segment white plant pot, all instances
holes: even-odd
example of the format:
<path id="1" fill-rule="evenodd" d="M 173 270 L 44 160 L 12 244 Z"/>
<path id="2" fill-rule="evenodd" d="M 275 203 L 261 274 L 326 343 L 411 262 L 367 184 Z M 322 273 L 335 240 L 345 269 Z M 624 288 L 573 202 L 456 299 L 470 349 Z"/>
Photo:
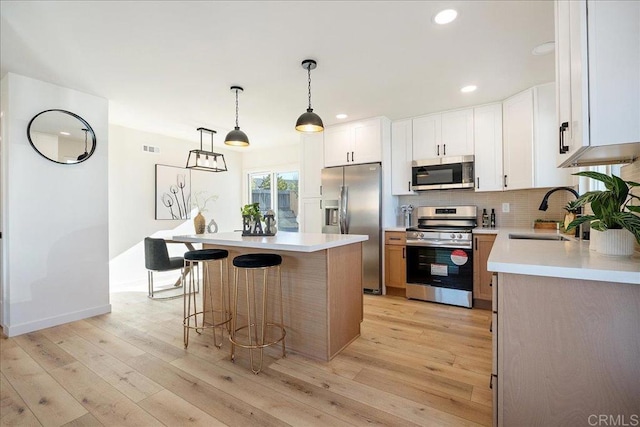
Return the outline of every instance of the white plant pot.
<path id="1" fill-rule="evenodd" d="M 601 254 L 615 256 L 633 256 L 635 239 L 633 234 L 628 230 L 624 229 L 609 229 L 603 232 L 591 228 L 589 249 Z"/>

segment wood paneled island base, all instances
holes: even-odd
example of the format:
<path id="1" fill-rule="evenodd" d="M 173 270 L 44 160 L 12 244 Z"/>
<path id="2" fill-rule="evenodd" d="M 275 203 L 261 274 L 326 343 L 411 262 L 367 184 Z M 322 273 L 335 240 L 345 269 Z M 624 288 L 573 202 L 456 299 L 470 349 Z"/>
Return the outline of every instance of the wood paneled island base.
<path id="1" fill-rule="evenodd" d="M 359 336 L 363 302 L 362 287 L 362 245 L 360 242 L 312 252 L 303 252 L 205 244 L 204 248 L 224 249 L 229 251 L 229 276 L 233 281 L 233 272 L 232 261 L 235 256 L 251 253 L 274 253 L 282 256 L 283 262 L 281 267 L 283 299 L 287 349 L 318 360 L 328 361 Z M 239 321 L 244 322 L 246 318 L 241 314 L 246 312 L 246 296 L 243 291 L 244 287 L 239 287 Z M 272 306 L 277 299 L 274 295 L 269 298 L 269 311 L 275 313 L 277 306 Z M 275 272 L 270 272 L 269 280 L 275 280 Z M 256 286 L 256 291 L 260 302 L 260 287 Z M 268 292 L 276 292 L 276 287 L 272 286 Z M 212 275 L 213 280 L 219 280 L 217 276 Z"/>

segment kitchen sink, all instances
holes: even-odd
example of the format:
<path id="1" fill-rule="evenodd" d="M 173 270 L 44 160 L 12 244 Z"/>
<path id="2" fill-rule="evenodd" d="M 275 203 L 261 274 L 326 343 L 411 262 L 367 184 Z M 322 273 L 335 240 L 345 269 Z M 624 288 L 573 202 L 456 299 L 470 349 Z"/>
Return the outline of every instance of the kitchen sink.
<path id="1" fill-rule="evenodd" d="M 560 235 L 550 234 L 515 234 L 511 233 L 513 234 L 509 234 L 509 239 L 516 239 L 535 240 L 558 241 L 568 241 L 572 240 Z"/>

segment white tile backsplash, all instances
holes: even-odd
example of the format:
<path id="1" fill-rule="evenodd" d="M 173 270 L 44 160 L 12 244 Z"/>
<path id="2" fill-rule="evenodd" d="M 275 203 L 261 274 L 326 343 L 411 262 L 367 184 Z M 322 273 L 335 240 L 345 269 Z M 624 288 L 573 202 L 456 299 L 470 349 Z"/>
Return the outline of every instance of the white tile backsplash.
<path id="1" fill-rule="evenodd" d="M 549 188 L 544 189 L 516 190 L 500 192 L 475 192 L 471 190 L 435 190 L 420 193 L 414 196 L 399 196 L 399 205 L 406 204 L 411 204 L 415 206 L 446 206 L 477 205 L 479 215 L 478 222 L 481 226 L 481 219 L 482 209 L 487 209 L 488 215 L 494 208 L 496 215 L 496 227 L 532 227 L 535 219 L 556 220 L 562 221 L 566 212 L 563 208 L 568 202 L 576 197 L 567 191 L 559 191 L 552 194 L 549 199 L 549 207 L 547 211 L 538 210 L 539 205 Z M 510 203 L 510 213 L 502 213 L 502 203 Z M 402 224 L 402 218 L 398 217 L 398 225 Z"/>

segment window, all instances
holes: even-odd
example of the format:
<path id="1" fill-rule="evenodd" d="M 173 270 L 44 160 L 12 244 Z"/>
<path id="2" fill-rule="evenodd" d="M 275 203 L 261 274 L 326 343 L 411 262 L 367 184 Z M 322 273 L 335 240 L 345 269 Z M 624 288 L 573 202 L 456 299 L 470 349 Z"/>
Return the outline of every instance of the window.
<path id="1" fill-rule="evenodd" d="M 259 209 L 264 214 L 267 210 L 272 209 L 276 214 L 276 228 L 281 231 L 299 232 L 298 215 L 299 209 L 298 196 L 299 190 L 298 186 L 299 182 L 299 175 L 298 171 L 285 171 L 283 172 L 261 172 L 249 173 L 249 203 L 259 203 Z M 277 185 L 271 185 L 274 181 Z"/>
<path id="2" fill-rule="evenodd" d="M 579 186 L 579 193 L 582 194 L 591 191 L 601 190 L 601 191 L 605 190 L 604 183 L 584 177 L 580 177 Z M 580 170 L 590 171 L 594 171 L 609 175 L 613 174 L 620 177 L 621 170 L 620 169 L 622 165 L 608 165 L 594 166 L 583 168 Z"/>

